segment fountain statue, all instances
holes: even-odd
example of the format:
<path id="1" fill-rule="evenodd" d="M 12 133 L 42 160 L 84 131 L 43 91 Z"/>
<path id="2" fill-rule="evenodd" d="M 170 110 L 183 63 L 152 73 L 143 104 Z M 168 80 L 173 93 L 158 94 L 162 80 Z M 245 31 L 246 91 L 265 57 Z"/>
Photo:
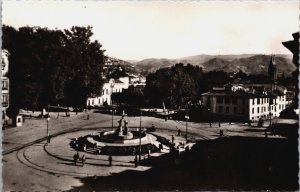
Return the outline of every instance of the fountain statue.
<path id="1" fill-rule="evenodd" d="M 122 117 L 118 122 L 119 124 L 117 131 L 116 129 L 115 134 L 120 138 L 126 139 L 130 139 L 134 136 L 132 134 L 128 129 L 128 121 L 124 118 L 126 114 L 124 112 L 123 110 Z"/>

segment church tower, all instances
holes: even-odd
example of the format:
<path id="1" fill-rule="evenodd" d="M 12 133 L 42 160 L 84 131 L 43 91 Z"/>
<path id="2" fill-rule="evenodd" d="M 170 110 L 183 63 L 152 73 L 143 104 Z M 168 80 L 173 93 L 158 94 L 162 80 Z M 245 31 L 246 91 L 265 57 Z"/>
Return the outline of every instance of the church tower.
<path id="1" fill-rule="evenodd" d="M 271 82 L 276 84 L 277 82 L 277 68 L 275 60 L 275 56 L 273 54 L 271 57 L 270 63 L 269 61 L 268 74 L 269 79 Z"/>

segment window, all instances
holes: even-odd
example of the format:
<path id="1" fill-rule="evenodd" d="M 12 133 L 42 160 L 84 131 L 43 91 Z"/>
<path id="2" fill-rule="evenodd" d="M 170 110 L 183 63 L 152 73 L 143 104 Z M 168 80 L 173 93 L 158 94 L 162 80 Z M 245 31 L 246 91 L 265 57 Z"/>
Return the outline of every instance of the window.
<path id="1" fill-rule="evenodd" d="M 281 110 L 281 105 L 279 105 L 279 110 Z"/>
<path id="2" fill-rule="evenodd" d="M 222 113 L 223 111 L 223 107 L 221 106 L 219 106 L 219 113 Z"/>
<path id="3" fill-rule="evenodd" d="M 230 98 L 229 97 L 225 97 L 225 104 L 230 104 Z"/>
<path id="4" fill-rule="evenodd" d="M 258 114 L 260 110 L 260 109 L 258 106 L 257 111 Z"/>
<path id="5" fill-rule="evenodd" d="M 8 81 L 7 80 L 3 80 L 2 83 L 2 88 L 3 90 L 7 90 L 8 88 Z"/>
<path id="6" fill-rule="evenodd" d="M 252 99 L 252 104 L 255 105 L 255 98 Z"/>
<path id="7" fill-rule="evenodd" d="M 237 114 L 238 113 L 237 108 L 238 107 L 234 107 L 234 113 Z"/>
<path id="8" fill-rule="evenodd" d="M 8 94 L 2 94 L 2 103 L 8 103 Z"/>
<path id="9" fill-rule="evenodd" d="M 226 113 L 229 113 L 229 107 L 226 107 Z"/>
<path id="10" fill-rule="evenodd" d="M 237 102 L 237 98 L 234 97 L 232 100 L 233 104 L 235 104 L 236 106 Z"/>
<path id="11" fill-rule="evenodd" d="M 94 105 L 94 100 L 92 100 L 92 105 Z"/>
<path id="12" fill-rule="evenodd" d="M 252 114 L 254 114 L 254 108 L 252 108 Z"/>
<path id="13" fill-rule="evenodd" d="M 257 100 L 257 104 L 261 104 L 260 103 L 261 98 L 258 98 Z"/>
<path id="14" fill-rule="evenodd" d="M 223 97 L 217 97 L 217 103 L 221 104 L 222 102 L 223 104 Z"/>
<path id="15" fill-rule="evenodd" d="M 101 103 L 101 99 L 99 97 L 98 101 L 99 105 Z"/>

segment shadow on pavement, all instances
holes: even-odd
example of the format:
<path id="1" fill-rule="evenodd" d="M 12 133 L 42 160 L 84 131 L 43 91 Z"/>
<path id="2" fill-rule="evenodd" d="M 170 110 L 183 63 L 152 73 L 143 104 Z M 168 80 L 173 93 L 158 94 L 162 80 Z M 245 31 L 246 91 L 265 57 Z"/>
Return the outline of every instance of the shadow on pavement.
<path id="1" fill-rule="evenodd" d="M 69 191 L 132 190 L 142 191 L 147 190 L 298 190 L 298 149 L 297 140 L 266 138 L 236 137 L 225 137 L 214 140 L 208 140 L 198 141 L 194 147 L 189 151 L 185 152 L 180 155 L 175 153 L 166 154 L 159 157 L 152 157 L 143 162 L 144 165 L 153 165 L 151 169 L 143 172 L 131 170 L 109 176 L 79 178 L 84 186 L 76 187 Z"/>

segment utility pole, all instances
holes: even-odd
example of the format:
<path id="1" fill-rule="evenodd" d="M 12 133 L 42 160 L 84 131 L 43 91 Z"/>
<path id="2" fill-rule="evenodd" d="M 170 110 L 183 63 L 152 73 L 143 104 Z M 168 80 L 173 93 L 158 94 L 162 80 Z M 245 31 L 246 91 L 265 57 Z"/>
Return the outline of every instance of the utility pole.
<path id="1" fill-rule="evenodd" d="M 140 121 L 139 136 L 139 163 L 141 160 L 141 134 L 142 120 L 142 111 L 140 114 Z"/>

